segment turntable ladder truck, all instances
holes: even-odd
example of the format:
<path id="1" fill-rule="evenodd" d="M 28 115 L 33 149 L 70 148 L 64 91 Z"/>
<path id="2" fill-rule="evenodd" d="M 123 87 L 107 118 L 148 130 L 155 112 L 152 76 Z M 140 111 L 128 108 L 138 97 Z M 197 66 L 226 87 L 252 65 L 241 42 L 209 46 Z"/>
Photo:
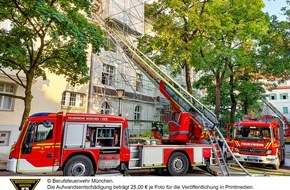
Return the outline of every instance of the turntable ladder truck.
<path id="1" fill-rule="evenodd" d="M 226 142 L 222 134 L 218 128 L 219 122 L 215 114 L 200 102 L 191 94 L 167 74 L 149 58 L 136 48 L 129 42 L 123 38 L 121 34 L 112 27 L 108 27 L 108 22 L 110 26 L 114 25 L 114 20 L 105 21 L 98 17 L 96 22 L 100 25 L 115 42 L 123 49 L 125 53 L 142 72 L 158 87 L 160 91 L 170 102 L 175 112 L 188 112 L 190 116 L 192 130 L 191 128 L 186 135 L 185 139 L 181 140 L 172 136 L 169 133 L 169 139 L 172 139 L 173 142 L 176 141 L 188 143 L 193 142 L 200 142 L 202 136 L 203 130 L 210 131 L 214 130 L 217 131 L 220 137 L 226 144 L 226 146 L 234 160 L 243 171 L 240 173 L 245 173 L 247 175 L 251 175 L 238 161 L 233 154 Z M 218 146 L 215 136 L 211 136 L 208 131 L 209 137 L 209 141 L 212 146 L 212 150 L 216 161 L 220 169 L 222 175 L 227 176 L 231 176 L 230 171 L 227 163 L 221 151 L 221 147 Z"/>

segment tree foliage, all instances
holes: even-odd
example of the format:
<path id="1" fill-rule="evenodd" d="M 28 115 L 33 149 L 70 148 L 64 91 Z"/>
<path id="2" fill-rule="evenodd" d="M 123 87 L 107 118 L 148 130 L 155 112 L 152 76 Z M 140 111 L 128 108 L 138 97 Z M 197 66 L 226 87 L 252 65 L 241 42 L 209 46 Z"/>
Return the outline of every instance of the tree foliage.
<path id="1" fill-rule="evenodd" d="M 153 60 L 158 64 L 170 65 L 173 74 L 180 74 L 182 69 L 184 69 L 186 80 L 187 90 L 192 94 L 192 86 L 191 82 L 192 78 L 191 73 L 192 68 L 191 63 L 193 61 L 191 56 L 192 52 L 193 40 L 199 35 L 199 26 L 202 21 L 202 16 L 204 13 L 207 1 L 190 0 L 186 1 L 172 0 L 159 0 L 151 4 L 147 4 L 145 11 L 146 17 L 152 21 L 154 36 L 146 35 L 139 40 L 139 48 L 143 50 L 146 53 L 151 53 Z"/>
<path id="2" fill-rule="evenodd" d="M 289 21 L 279 21 L 277 16 L 273 15 L 271 18 L 271 23 L 267 35 L 264 35 L 260 43 L 259 53 L 260 63 L 261 63 L 260 68 L 261 74 L 266 77 L 270 80 L 278 79 L 285 80 L 289 78 L 290 64 L 289 65 L 290 59 L 290 54 L 289 56 L 290 48 L 290 30 L 289 32 L 290 25 Z M 287 10 L 287 6 L 285 8 L 281 10 Z M 290 13 L 288 13 L 288 18 L 290 15 Z M 286 13 L 290 11 L 288 10 Z"/>
<path id="3" fill-rule="evenodd" d="M 266 33 L 268 25 L 268 21 L 266 15 L 262 12 L 263 5 L 263 1 L 232 1 L 221 0 L 217 1 L 213 1 L 209 6 L 208 12 L 210 21 L 206 23 L 203 29 L 203 34 L 197 41 L 193 57 L 199 57 L 199 61 L 193 63 L 194 67 L 204 75 L 214 76 L 213 77 L 215 88 L 215 92 L 213 95 L 215 98 L 215 112 L 218 118 L 221 112 L 223 95 L 224 94 L 230 97 L 231 120 L 233 121 L 235 116 L 239 100 L 237 98 L 238 89 L 239 85 L 243 83 L 243 80 L 255 81 L 258 80 L 255 74 L 257 70 L 257 66 L 256 51 L 260 37 Z M 222 92 L 225 81 L 229 84 L 228 92 Z M 251 73 L 248 78 L 238 77 L 243 75 L 246 73 Z"/>
<path id="4" fill-rule="evenodd" d="M 251 88 L 250 85 L 240 86 L 244 84 L 251 84 L 258 87 L 257 94 L 262 92 L 260 88 L 262 84 L 258 82 L 262 75 L 256 75 L 259 70 L 260 62 L 260 58 L 257 54 L 257 50 L 262 36 L 266 36 L 268 31 L 269 23 L 268 17 L 262 10 L 264 5 L 262 0 L 222 0 L 208 1 L 190 0 L 186 1 L 174 0 L 158 0 L 160 1 L 147 6 L 146 16 L 152 21 L 154 35 L 144 37 L 139 41 L 140 47 L 146 50 L 146 53 L 150 53 L 155 61 L 160 64 L 170 64 L 173 71 L 179 72 L 183 68 L 192 68 L 202 76 L 197 85 L 201 88 L 207 89 L 208 95 L 207 100 L 211 100 L 210 105 L 214 106 L 217 117 L 221 115 L 221 110 L 230 110 L 231 120 L 234 120 L 236 110 L 247 96 L 242 97 L 241 89 L 247 92 L 246 88 Z M 190 84 L 192 77 L 186 76 L 186 83 Z M 191 92 L 191 84 L 187 86 L 188 91 Z M 245 73 L 249 73 L 247 78 L 243 77 Z"/>
<path id="5" fill-rule="evenodd" d="M 89 81 L 87 61 L 87 51 L 90 43 L 92 46 L 92 52 L 98 52 L 99 48 L 103 46 L 103 35 L 100 27 L 87 21 L 91 12 L 91 0 L 19 0 L 0 0 L 0 22 L 7 21 L 11 23 L 10 28 L 0 29 L 0 71 L 5 74 L 13 81 L 25 89 L 25 95 L 22 97 L 18 96 L 15 98 L 20 98 L 24 100 L 25 107 L 22 122 L 28 117 L 32 98 L 31 90 L 33 80 L 39 77 L 46 79 L 46 71 L 48 70 L 58 75 L 64 75 L 67 81 L 72 85 L 82 84 Z M 15 71 L 16 78 L 11 76 L 7 73 L 7 69 Z M 20 78 L 23 73 L 25 75 L 25 79 Z"/>

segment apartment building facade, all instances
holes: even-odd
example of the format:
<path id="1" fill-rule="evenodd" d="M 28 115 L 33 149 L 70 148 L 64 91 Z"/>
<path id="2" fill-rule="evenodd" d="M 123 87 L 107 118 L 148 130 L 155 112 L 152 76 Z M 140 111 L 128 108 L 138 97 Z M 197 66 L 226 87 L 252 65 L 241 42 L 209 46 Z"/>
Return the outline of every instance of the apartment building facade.
<path id="1" fill-rule="evenodd" d="M 289 79 L 284 81 L 285 82 L 279 82 L 278 79 L 275 81 L 274 82 L 276 86 L 273 89 L 269 90 L 266 91 L 266 96 L 267 100 L 289 120 L 290 120 L 290 77 Z M 267 107 L 264 107 L 263 110 L 264 114 L 274 114 L 272 110 Z"/>

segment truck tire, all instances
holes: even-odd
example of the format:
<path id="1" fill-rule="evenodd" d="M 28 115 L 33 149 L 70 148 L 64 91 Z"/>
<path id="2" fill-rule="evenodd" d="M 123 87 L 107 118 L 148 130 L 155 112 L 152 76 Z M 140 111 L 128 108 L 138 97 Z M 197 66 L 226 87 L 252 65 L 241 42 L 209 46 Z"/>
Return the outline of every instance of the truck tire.
<path id="1" fill-rule="evenodd" d="M 93 166 L 92 162 L 87 156 L 81 155 L 76 155 L 69 159 L 69 160 L 65 165 L 63 173 L 64 176 L 91 176 L 93 172 Z"/>
<path id="2" fill-rule="evenodd" d="M 279 165 L 284 165 L 285 163 L 285 159 L 286 155 L 285 154 L 285 150 L 282 150 L 281 163 L 280 161 L 281 164 Z"/>
<path id="3" fill-rule="evenodd" d="M 281 161 L 280 160 L 280 155 L 277 155 L 276 163 L 273 165 L 273 167 L 276 171 L 277 170 L 280 168 Z"/>
<path id="4" fill-rule="evenodd" d="M 167 170 L 170 175 L 175 176 L 182 176 L 186 174 L 188 170 L 189 166 L 189 162 L 185 154 L 180 152 L 174 152 L 170 157 L 167 164 Z"/>

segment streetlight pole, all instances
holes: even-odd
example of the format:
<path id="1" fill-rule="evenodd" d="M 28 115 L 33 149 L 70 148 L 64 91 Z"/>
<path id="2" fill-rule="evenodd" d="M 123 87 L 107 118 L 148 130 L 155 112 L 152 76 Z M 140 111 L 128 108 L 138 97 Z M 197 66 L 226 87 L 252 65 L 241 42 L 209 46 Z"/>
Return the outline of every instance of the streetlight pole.
<path id="1" fill-rule="evenodd" d="M 121 116 L 121 100 L 124 94 L 125 90 L 123 89 L 116 89 L 118 100 L 119 98 L 118 112 L 118 116 Z"/>
<path id="2" fill-rule="evenodd" d="M 93 87 L 93 83 L 92 81 L 94 77 L 93 74 L 94 76 L 94 57 L 93 48 L 92 46 L 91 53 L 90 68 L 90 74 L 89 85 L 88 94 L 87 109 L 87 113 L 90 113 L 92 104 Z"/>

